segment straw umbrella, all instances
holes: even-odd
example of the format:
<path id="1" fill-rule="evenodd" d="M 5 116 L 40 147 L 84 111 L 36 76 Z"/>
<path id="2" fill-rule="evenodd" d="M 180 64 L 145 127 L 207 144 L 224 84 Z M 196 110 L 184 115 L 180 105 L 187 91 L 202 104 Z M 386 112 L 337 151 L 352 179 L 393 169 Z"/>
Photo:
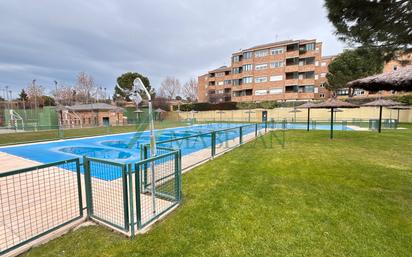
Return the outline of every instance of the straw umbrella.
<path id="1" fill-rule="evenodd" d="M 161 113 L 165 113 L 167 111 L 162 110 L 164 109 L 158 108 L 154 111 L 158 114 L 159 120 L 161 120 Z"/>
<path id="2" fill-rule="evenodd" d="M 301 112 L 301 111 L 295 108 L 292 110 L 288 112 L 290 113 L 294 113 L 294 120 L 296 123 L 296 113 Z"/>
<path id="3" fill-rule="evenodd" d="M 347 84 L 350 88 L 360 88 L 371 91 L 389 90 L 404 91 L 412 91 L 412 64 L 400 69 L 390 72 L 359 79 L 352 81 Z"/>
<path id="4" fill-rule="evenodd" d="M 133 112 L 136 113 L 137 119 L 139 122 L 140 120 L 140 113 L 143 113 L 143 111 L 137 108 L 136 111 Z"/>
<path id="5" fill-rule="evenodd" d="M 301 105 L 296 108 L 306 108 L 307 110 L 307 131 L 311 130 L 310 129 L 310 109 L 314 107 L 315 106 L 317 105 L 311 102 L 307 102 L 307 103 Z"/>
<path id="6" fill-rule="evenodd" d="M 331 110 L 330 132 L 330 138 L 333 139 L 333 129 L 334 113 L 336 108 L 355 108 L 359 107 L 355 105 L 350 103 L 341 101 L 334 98 L 331 98 L 311 108 L 326 108 Z"/>
<path id="7" fill-rule="evenodd" d="M 343 112 L 343 110 L 339 109 L 335 108 L 337 109 L 334 109 L 334 114 L 335 112 L 334 118 L 336 122 L 337 119 L 337 113 L 339 112 Z M 328 112 L 331 112 L 331 110 L 328 110 Z"/>
<path id="8" fill-rule="evenodd" d="M 397 113 L 397 120 L 399 124 L 400 109 L 401 110 L 409 110 L 410 108 L 409 106 L 395 105 L 397 106 L 392 106 L 388 108 L 391 109 L 399 111 Z"/>
<path id="9" fill-rule="evenodd" d="M 379 107 L 379 118 L 378 133 L 381 133 L 381 128 L 382 114 L 382 110 L 384 106 L 387 107 L 393 106 L 402 105 L 401 103 L 390 100 L 381 99 L 377 99 L 379 100 L 376 100 L 362 105 L 364 106 Z"/>

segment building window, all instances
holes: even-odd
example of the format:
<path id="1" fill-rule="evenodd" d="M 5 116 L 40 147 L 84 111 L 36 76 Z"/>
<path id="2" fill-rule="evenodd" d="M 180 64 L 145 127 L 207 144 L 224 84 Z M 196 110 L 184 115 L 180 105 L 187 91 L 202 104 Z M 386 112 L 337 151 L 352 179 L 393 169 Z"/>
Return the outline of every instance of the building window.
<path id="1" fill-rule="evenodd" d="M 255 79 L 255 83 L 260 83 L 267 82 L 267 77 L 265 76 L 261 76 L 263 77 L 256 77 Z"/>
<path id="2" fill-rule="evenodd" d="M 394 65 L 393 67 L 393 71 L 396 71 L 398 69 L 397 65 Z"/>
<path id="3" fill-rule="evenodd" d="M 267 90 L 256 90 L 255 93 L 255 95 L 266 95 L 267 94 Z"/>
<path id="4" fill-rule="evenodd" d="M 218 74 L 217 72 L 215 76 L 217 77 L 221 77 L 225 76 L 225 73 L 223 72 L 219 72 Z"/>
<path id="5" fill-rule="evenodd" d="M 310 44 L 306 44 L 305 49 L 307 51 L 311 51 L 315 50 L 315 43 L 308 43 Z"/>
<path id="6" fill-rule="evenodd" d="M 251 64 L 247 64 L 243 65 L 243 70 L 245 71 L 249 71 L 253 69 L 253 65 Z"/>
<path id="7" fill-rule="evenodd" d="M 307 93 L 314 93 L 314 86 L 312 85 L 307 85 L 309 86 L 304 86 L 304 92 Z"/>
<path id="8" fill-rule="evenodd" d="M 240 60 L 240 56 L 233 56 L 232 58 L 233 62 L 239 62 Z"/>
<path id="9" fill-rule="evenodd" d="M 233 68 L 232 71 L 233 74 L 238 74 L 242 72 L 241 67 L 235 67 L 237 68 Z"/>
<path id="10" fill-rule="evenodd" d="M 253 77 L 244 77 L 243 79 L 242 77 L 242 82 L 245 84 L 252 83 L 253 81 Z"/>
<path id="11" fill-rule="evenodd" d="M 247 52 L 243 53 L 243 59 L 251 59 L 253 55 L 253 52 Z"/>
<path id="12" fill-rule="evenodd" d="M 326 96 L 322 93 L 318 96 L 320 96 L 320 98 L 324 98 Z"/>
<path id="13" fill-rule="evenodd" d="M 274 61 L 276 62 L 271 62 L 270 64 L 270 68 L 276 68 L 283 67 L 284 65 L 284 61 Z"/>
<path id="14" fill-rule="evenodd" d="M 325 84 L 327 83 L 321 83 L 320 86 L 321 88 L 325 88 Z"/>
<path id="15" fill-rule="evenodd" d="M 326 62 L 321 62 L 321 66 L 325 67 L 326 66 Z"/>
<path id="16" fill-rule="evenodd" d="M 270 76 L 270 81 L 279 81 L 283 80 L 283 76 L 282 75 L 278 75 L 276 76 Z"/>
<path id="17" fill-rule="evenodd" d="M 224 84 L 224 82 L 222 81 L 220 81 L 216 84 L 219 86 L 225 85 Z"/>
<path id="18" fill-rule="evenodd" d="M 218 90 L 217 89 L 216 94 L 223 94 L 224 92 L 223 88 L 222 90 Z"/>
<path id="19" fill-rule="evenodd" d="M 232 84 L 235 86 L 243 84 L 242 83 L 242 79 L 234 79 L 232 82 Z"/>
<path id="20" fill-rule="evenodd" d="M 226 85 L 231 84 L 232 81 L 230 80 L 224 80 L 224 84 Z"/>
<path id="21" fill-rule="evenodd" d="M 284 48 L 282 47 L 278 47 L 280 48 L 274 48 L 270 50 L 271 55 L 283 54 L 282 53 L 284 52 Z"/>
<path id="22" fill-rule="evenodd" d="M 281 88 L 273 88 L 269 90 L 269 94 L 282 94 L 283 93 L 283 89 Z"/>
<path id="23" fill-rule="evenodd" d="M 320 77 L 326 77 L 326 73 L 322 73 L 321 72 Z"/>
<path id="24" fill-rule="evenodd" d="M 263 70 L 268 68 L 268 64 L 259 64 L 255 65 L 255 70 Z"/>
<path id="25" fill-rule="evenodd" d="M 264 50 L 260 50 L 255 52 L 255 57 L 263 57 L 268 55 L 268 50 L 266 49 Z"/>

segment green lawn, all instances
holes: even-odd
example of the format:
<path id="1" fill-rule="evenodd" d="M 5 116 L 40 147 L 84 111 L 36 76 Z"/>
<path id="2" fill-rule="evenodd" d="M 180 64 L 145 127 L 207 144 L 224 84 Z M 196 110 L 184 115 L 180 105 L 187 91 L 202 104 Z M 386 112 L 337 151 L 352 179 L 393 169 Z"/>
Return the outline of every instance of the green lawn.
<path id="1" fill-rule="evenodd" d="M 288 131 L 286 135 L 286 145 L 284 149 L 273 139 L 273 148 L 265 148 L 262 140 L 244 145 L 183 175 L 184 199 L 182 205 L 164 220 L 155 225 L 151 231 L 132 240 L 128 239 L 100 226 L 85 227 L 30 251 L 24 256 L 224 256 L 390 256 L 399 257 L 412 255 L 412 125 L 403 125 L 407 130 L 385 131 L 381 134 L 369 132 L 336 132 L 336 140 L 328 140 L 328 131 Z M 270 134 L 263 138 L 269 143 Z"/>
<path id="2" fill-rule="evenodd" d="M 42 141 L 63 139 L 72 138 L 92 136 L 111 134 L 119 133 L 132 132 L 138 130 L 147 130 L 148 128 L 147 124 L 142 125 L 131 125 L 121 126 L 105 127 L 83 128 L 59 130 L 55 129 L 33 132 L 25 132 L 0 134 L 0 145 L 6 145 L 20 143 L 24 143 Z M 181 126 L 185 126 L 190 125 L 186 122 L 170 121 L 163 121 L 161 122 L 156 122 L 154 126 L 158 129 Z"/>

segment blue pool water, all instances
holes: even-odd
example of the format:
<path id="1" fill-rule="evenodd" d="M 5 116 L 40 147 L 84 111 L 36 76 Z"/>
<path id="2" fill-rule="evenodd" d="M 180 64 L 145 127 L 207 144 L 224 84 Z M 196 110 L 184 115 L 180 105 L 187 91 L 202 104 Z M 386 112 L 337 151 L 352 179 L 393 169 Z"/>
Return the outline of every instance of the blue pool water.
<path id="1" fill-rule="evenodd" d="M 43 163 L 47 163 L 65 160 L 72 158 L 81 157 L 85 156 L 110 160 L 123 163 L 132 163 L 140 160 L 140 144 L 149 144 L 150 140 L 148 131 L 144 131 L 86 138 L 62 140 L 51 142 L 38 143 L 23 145 L 0 147 L 1 151 L 28 159 Z M 239 137 L 239 129 L 234 129 L 240 126 L 248 124 L 213 123 L 205 125 L 194 125 L 185 127 L 157 130 L 155 134 L 157 142 L 195 135 L 200 135 L 198 136 L 172 142 L 158 143 L 162 147 L 181 149 L 182 156 L 211 147 L 211 135 L 203 133 L 219 130 L 233 128 L 233 130 L 229 130 L 222 132 L 216 132 L 216 142 L 218 145 L 227 142 L 232 139 Z M 119 173 L 112 175 L 97 173 L 93 175 L 106 180 L 118 179 Z M 255 125 L 243 127 L 243 136 L 255 132 Z M 305 129 L 307 125 L 299 124 L 287 124 L 288 129 Z M 337 130 L 351 130 L 348 128 L 337 124 L 334 128 Z M 329 125 L 317 125 L 315 129 L 330 129 Z M 274 128 L 280 128 L 282 124 L 275 124 Z M 263 128 L 264 124 L 260 124 L 261 128 Z"/>

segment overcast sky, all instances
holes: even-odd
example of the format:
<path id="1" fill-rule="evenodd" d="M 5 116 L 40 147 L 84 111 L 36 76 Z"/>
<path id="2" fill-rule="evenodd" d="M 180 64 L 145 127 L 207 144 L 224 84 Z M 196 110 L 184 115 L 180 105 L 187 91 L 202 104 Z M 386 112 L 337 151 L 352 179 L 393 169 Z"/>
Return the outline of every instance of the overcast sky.
<path id="1" fill-rule="evenodd" d="M 165 0 L 161 1 L 123 0 L 73 0 L 67 1 L 45 0 L 5 0 L 0 2 L 0 89 L 7 85 L 14 90 L 14 95 L 34 79 L 51 91 L 54 79 L 60 83 L 70 85 L 75 83 L 76 76 L 81 70 L 93 76 L 98 85 L 112 90 L 117 76 L 128 71 L 137 71 L 149 77 L 153 86 L 158 87 L 166 75 L 176 76 L 183 82 L 191 77 L 195 77 L 219 66 L 229 64 L 232 52 L 259 44 L 289 39 L 304 39 L 315 38 L 323 42 L 323 55 L 329 55 L 341 52 L 344 46 L 333 34 L 333 26 L 328 22 L 322 0 L 206 0 Z"/>

